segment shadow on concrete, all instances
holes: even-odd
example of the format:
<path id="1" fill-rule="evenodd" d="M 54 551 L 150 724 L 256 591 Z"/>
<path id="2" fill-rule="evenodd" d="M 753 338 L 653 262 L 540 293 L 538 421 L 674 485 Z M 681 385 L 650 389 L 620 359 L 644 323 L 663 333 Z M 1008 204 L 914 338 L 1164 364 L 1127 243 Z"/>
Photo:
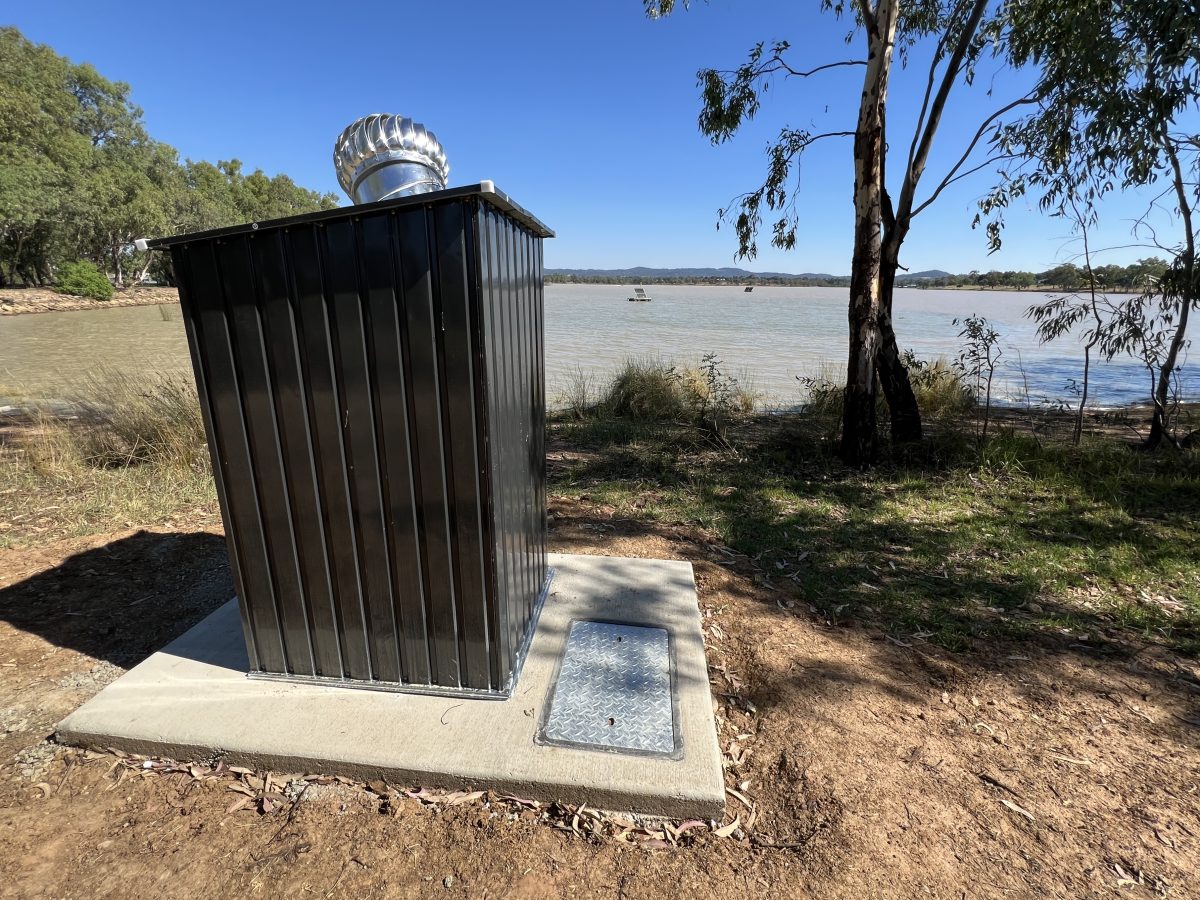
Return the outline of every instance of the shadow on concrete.
<path id="1" fill-rule="evenodd" d="M 142 531 L 125 538 L 71 556 L 58 565 L 0 590 L 0 618 L 18 629 L 36 635 L 56 646 L 80 652 L 126 669 L 155 652 L 234 595 L 223 537 L 208 532 L 162 533 Z"/>

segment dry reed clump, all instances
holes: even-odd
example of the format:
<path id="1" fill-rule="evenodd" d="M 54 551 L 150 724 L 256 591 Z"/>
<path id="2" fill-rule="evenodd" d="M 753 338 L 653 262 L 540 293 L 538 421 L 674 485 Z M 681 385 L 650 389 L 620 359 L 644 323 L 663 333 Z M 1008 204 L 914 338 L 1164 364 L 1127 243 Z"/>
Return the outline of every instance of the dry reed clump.
<path id="1" fill-rule="evenodd" d="M 656 357 L 627 359 L 600 394 L 599 409 L 609 415 L 643 421 L 683 421 L 688 415 L 687 393 L 679 374 L 672 365 Z"/>
<path id="2" fill-rule="evenodd" d="M 565 375 L 558 385 L 554 399 L 557 408 L 566 412 L 576 419 L 583 419 L 593 414 L 598 401 L 595 376 L 577 366 Z"/>
<path id="3" fill-rule="evenodd" d="M 973 413 L 978 404 L 977 396 L 962 368 L 942 358 L 929 361 L 919 359 L 908 353 L 905 359 L 913 389 L 923 416 L 928 420 L 950 422 Z M 844 392 L 844 378 L 842 373 L 831 365 L 823 365 L 814 376 L 799 379 L 806 390 L 805 411 L 819 417 L 839 421 L 842 415 Z M 888 419 L 885 397 L 878 391 L 877 398 L 879 422 L 886 423 Z"/>
<path id="4" fill-rule="evenodd" d="M 194 385 L 189 376 L 162 374 L 138 375 L 104 370 L 87 377 L 66 391 L 62 403 L 35 406 L 36 421 L 22 447 L 29 464 L 41 474 L 62 476 L 81 469 L 113 469 L 147 465 L 180 471 L 208 472 L 209 462 L 203 422 Z"/>
<path id="5" fill-rule="evenodd" d="M 593 376 L 579 369 L 568 375 L 558 397 L 560 407 L 579 419 L 591 417 L 620 418 L 653 423 L 673 422 L 715 427 L 755 411 L 759 398 L 747 384 L 721 371 L 719 359 L 708 354 L 699 366 L 681 367 L 657 357 L 628 358 L 606 382 L 599 385 Z"/>

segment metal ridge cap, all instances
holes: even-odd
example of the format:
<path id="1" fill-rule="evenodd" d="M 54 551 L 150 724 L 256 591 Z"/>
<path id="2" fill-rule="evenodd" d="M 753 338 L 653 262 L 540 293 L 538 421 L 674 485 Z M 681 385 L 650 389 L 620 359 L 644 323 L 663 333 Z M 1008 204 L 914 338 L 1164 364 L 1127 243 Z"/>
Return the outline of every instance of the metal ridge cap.
<path id="1" fill-rule="evenodd" d="M 512 200 L 510 196 L 497 188 L 492 180 L 484 180 L 474 187 L 490 204 L 512 215 L 532 230 L 538 237 L 547 238 L 556 238 L 556 233 L 530 212 Z"/>
<path id="2" fill-rule="evenodd" d="M 366 204 L 345 206 L 303 214 L 151 239 L 140 239 L 147 249 L 165 249 L 175 246 L 209 239 L 283 228 L 293 225 L 316 223 L 351 215 L 364 215 L 375 211 L 421 205 L 431 205 L 440 201 L 458 199 L 476 195 L 497 208 L 508 213 L 528 227 L 539 237 L 552 238 L 556 234 L 534 216 L 494 186 L 494 182 L 486 180 L 477 184 L 383 200 Z"/>

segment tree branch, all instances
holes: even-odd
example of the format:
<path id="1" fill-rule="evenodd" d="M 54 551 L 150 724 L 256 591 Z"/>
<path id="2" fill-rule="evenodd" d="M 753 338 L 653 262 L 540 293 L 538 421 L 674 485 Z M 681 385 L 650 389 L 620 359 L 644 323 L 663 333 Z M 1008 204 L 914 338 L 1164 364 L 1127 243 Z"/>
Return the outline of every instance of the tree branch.
<path id="1" fill-rule="evenodd" d="M 869 4 L 869 0 L 858 0 L 857 4 L 865 26 L 870 34 L 878 31 L 878 25 L 876 17 Z"/>
<path id="2" fill-rule="evenodd" d="M 888 234 L 895 230 L 896 220 L 893 203 L 890 194 L 885 185 L 881 192 L 881 212 L 885 233 Z"/>
<path id="3" fill-rule="evenodd" d="M 934 202 L 941 192 L 952 184 L 1003 160 L 1016 158 L 1017 154 L 1009 154 L 992 156 L 978 164 L 956 174 L 952 177 L 948 176 L 928 199 L 915 208 L 910 215 L 910 219 L 915 217 Z"/>
<path id="4" fill-rule="evenodd" d="M 910 218 L 916 188 L 922 174 L 951 89 L 956 79 L 988 5 L 988 0 L 973 0 L 973 5 L 943 75 L 936 94 L 930 106 L 929 114 L 914 157 L 905 175 L 896 217 L 903 224 Z"/>
<path id="5" fill-rule="evenodd" d="M 914 131 L 907 160 L 906 173 L 912 169 L 917 146 L 925 124 L 925 120 L 936 77 L 938 64 L 944 55 L 946 43 L 949 33 L 948 27 L 940 33 L 930 64 L 928 78 L 923 97 L 922 105 Z M 958 8 L 964 0 L 959 0 L 951 18 L 958 16 Z"/>
<path id="6" fill-rule="evenodd" d="M 1036 102 L 1032 94 L 1028 94 L 1009 103 L 994 112 L 984 120 L 958 161 L 953 165 L 928 199 L 912 210 L 910 217 L 914 217 L 935 201 L 938 195 L 951 183 L 959 178 L 957 173 L 966 162 L 985 133 L 995 121 L 1008 112 L 1021 105 Z M 1006 158 L 1016 158 L 1020 154 L 1005 154 L 991 161 Z M 979 171 L 977 166 L 972 171 Z"/>
<path id="7" fill-rule="evenodd" d="M 1185 257 L 1184 262 L 1190 274 L 1195 262 L 1196 249 L 1195 244 L 1196 235 L 1193 229 L 1192 208 L 1186 192 L 1182 167 L 1176 149 L 1165 128 L 1163 128 L 1163 145 L 1171 167 L 1178 205 L 1178 211 L 1183 221 L 1185 236 Z M 1188 283 L 1191 289 L 1191 278 Z"/>
<path id="8" fill-rule="evenodd" d="M 785 70 L 789 77 L 808 77 L 828 69 L 845 66 L 865 66 L 867 61 L 861 60 L 845 60 L 821 65 L 806 71 L 795 70 L 786 63 L 785 63 L 780 55 L 776 54 L 770 60 L 779 64 L 779 68 Z"/>

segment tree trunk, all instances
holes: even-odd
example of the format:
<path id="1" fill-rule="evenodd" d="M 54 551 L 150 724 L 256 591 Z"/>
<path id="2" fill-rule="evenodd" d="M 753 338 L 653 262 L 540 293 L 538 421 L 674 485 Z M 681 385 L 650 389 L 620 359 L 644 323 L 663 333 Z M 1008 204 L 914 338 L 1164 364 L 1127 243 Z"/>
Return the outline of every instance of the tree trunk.
<path id="1" fill-rule="evenodd" d="M 1186 340 L 1186 333 L 1191 307 L 1197 301 L 1196 238 L 1193 221 L 1193 210 L 1184 173 L 1174 143 L 1165 129 L 1162 134 L 1163 146 L 1171 167 L 1179 213 L 1184 231 L 1184 245 L 1176 262 L 1179 269 L 1180 281 L 1174 288 L 1178 295 L 1179 307 L 1179 318 L 1167 355 L 1159 372 L 1153 400 L 1154 406 L 1151 430 L 1144 445 L 1145 449 L 1155 449 L 1166 439 L 1174 443 L 1167 430 L 1167 407 L 1170 391 L 1171 380 Z"/>
<path id="2" fill-rule="evenodd" d="M 923 435 L 922 417 L 908 372 L 901 358 L 892 322 L 893 294 L 895 277 L 898 266 L 899 242 L 888 241 L 883 248 L 880 277 L 880 345 L 877 358 L 879 380 L 889 408 L 892 442 L 899 444 L 920 442 Z"/>
<path id="3" fill-rule="evenodd" d="M 899 0 L 879 0 L 872 12 L 863 0 L 862 11 L 868 38 L 868 57 L 854 142 L 855 181 L 854 186 L 855 224 L 849 307 L 849 347 L 840 454 L 847 465 L 870 466 L 877 454 L 876 402 L 876 359 L 880 344 L 880 286 L 884 136 L 883 122 Z"/>
<path id="4" fill-rule="evenodd" d="M 117 288 L 123 288 L 123 276 L 120 255 L 120 245 L 114 243 L 111 250 L 111 257 L 114 269 L 115 279 L 115 284 Z"/>
<path id="5" fill-rule="evenodd" d="M 134 278 L 131 286 L 136 287 L 140 286 L 146 277 L 153 262 L 153 250 L 148 250 L 146 256 L 145 265 L 137 273 Z"/>
<path id="6" fill-rule="evenodd" d="M 1178 363 L 1179 354 L 1184 344 L 1192 298 L 1188 296 L 1181 298 L 1179 321 L 1163 364 L 1158 373 L 1154 396 L 1151 429 L 1144 444 L 1144 449 L 1153 450 L 1160 446 L 1165 439 L 1174 444 L 1167 428 L 1167 410 L 1170 399 L 1171 380 Z"/>
<path id="7" fill-rule="evenodd" d="M 912 218 L 931 202 L 948 182 L 944 180 L 928 201 L 914 209 L 916 190 L 921 179 L 950 94 L 963 66 L 988 6 L 988 0 L 972 0 L 969 6 L 959 8 L 966 14 L 946 64 L 938 89 L 931 97 L 927 91 L 928 117 L 915 132 L 896 210 L 888 215 L 888 231 L 883 247 L 881 272 L 879 325 L 880 341 L 877 363 L 879 380 L 888 403 L 891 422 L 891 435 L 894 443 L 911 443 L 920 441 L 923 433 L 921 414 L 907 369 L 901 359 L 892 321 L 894 283 L 900 248 L 911 226 Z M 933 87 L 935 70 L 931 69 L 929 87 Z M 935 63 L 944 45 L 940 44 Z"/>

